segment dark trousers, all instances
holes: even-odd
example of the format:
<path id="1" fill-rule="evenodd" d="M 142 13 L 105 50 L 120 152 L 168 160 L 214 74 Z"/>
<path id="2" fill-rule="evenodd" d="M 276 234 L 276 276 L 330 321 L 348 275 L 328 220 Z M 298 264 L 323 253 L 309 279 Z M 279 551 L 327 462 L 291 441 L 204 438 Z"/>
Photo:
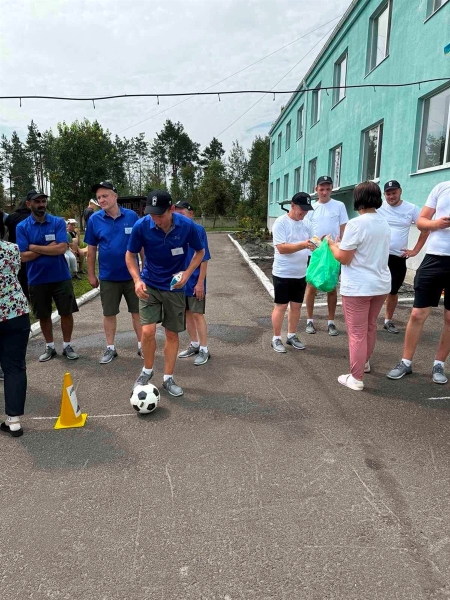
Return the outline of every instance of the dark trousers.
<path id="1" fill-rule="evenodd" d="M 0 364 L 4 374 L 5 413 L 9 416 L 20 416 L 24 414 L 24 409 L 27 387 L 26 362 L 25 358 L 30 331 L 30 322 L 28 314 L 0 322 Z"/>
<path id="2" fill-rule="evenodd" d="M 24 293 L 27 299 L 29 300 L 30 298 L 28 286 L 28 282 L 27 271 L 26 263 L 21 263 L 21 265 L 20 269 L 18 273 L 18 279 Z"/>

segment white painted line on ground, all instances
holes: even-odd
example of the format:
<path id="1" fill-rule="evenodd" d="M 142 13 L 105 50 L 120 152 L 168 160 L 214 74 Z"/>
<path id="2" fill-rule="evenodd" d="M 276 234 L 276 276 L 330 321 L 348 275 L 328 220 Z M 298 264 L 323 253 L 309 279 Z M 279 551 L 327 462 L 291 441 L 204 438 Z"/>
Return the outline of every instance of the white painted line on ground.
<path id="1" fill-rule="evenodd" d="M 88 413 L 88 417 L 89 419 L 96 418 L 109 418 L 122 417 L 133 416 L 137 413 L 124 413 L 122 414 L 98 415 L 89 415 Z M 28 417 L 28 419 L 33 420 L 55 420 L 59 417 L 58 416 L 54 416 L 50 417 L 49 416 L 45 417 Z"/>
<path id="2" fill-rule="evenodd" d="M 92 290 L 91 290 L 78 298 L 77 300 L 77 304 L 79 307 L 98 296 L 101 291 L 97 288 Z M 35 322 L 31 327 L 30 335 L 30 339 L 40 334 L 41 332 L 41 328 L 39 322 Z M 56 323 L 61 319 L 57 311 L 54 311 L 51 316 L 52 323 Z"/>
<path id="3" fill-rule="evenodd" d="M 433 397 L 427 398 L 430 400 L 446 400 L 450 399 L 450 396 L 446 397 Z"/>
<path id="4" fill-rule="evenodd" d="M 250 257 L 247 253 L 237 241 L 229 234 L 227 235 L 231 241 L 236 247 L 247 263 L 273 299 L 274 297 L 273 285 L 268 278 L 260 268 L 260 267 L 255 264 L 252 259 L 257 257 Z M 408 297 L 406 298 L 399 298 L 398 301 L 400 303 L 410 303 L 414 301 L 414 297 Z M 328 306 L 327 302 L 314 303 L 316 304 L 314 306 L 319 308 Z M 342 302 L 338 300 L 337 305 L 341 307 Z M 307 306 L 304 303 L 303 306 Z"/>

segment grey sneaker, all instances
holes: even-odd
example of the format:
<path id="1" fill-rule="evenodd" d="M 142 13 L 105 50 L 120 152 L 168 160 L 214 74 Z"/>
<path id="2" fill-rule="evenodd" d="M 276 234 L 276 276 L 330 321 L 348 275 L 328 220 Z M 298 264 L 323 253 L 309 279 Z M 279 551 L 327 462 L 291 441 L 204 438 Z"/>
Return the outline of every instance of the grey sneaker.
<path id="1" fill-rule="evenodd" d="M 199 354 L 199 347 L 194 346 L 190 343 L 187 349 L 184 351 L 178 354 L 178 358 L 185 358 L 193 356 L 197 354 Z"/>
<path id="2" fill-rule="evenodd" d="M 330 336 L 335 336 L 339 335 L 339 333 L 334 323 L 332 323 L 328 325 L 328 332 Z"/>
<path id="3" fill-rule="evenodd" d="M 277 338 L 277 339 L 271 342 L 271 346 L 276 352 L 281 353 L 286 353 L 286 349 L 281 340 L 282 339 Z"/>
<path id="4" fill-rule="evenodd" d="M 71 345 L 69 345 L 64 348 L 62 354 L 69 360 L 75 360 L 79 358 L 79 356 L 73 349 Z"/>
<path id="5" fill-rule="evenodd" d="M 106 364 L 111 362 L 114 358 L 118 356 L 118 355 L 117 351 L 107 347 L 104 353 L 99 362 L 101 364 Z"/>
<path id="6" fill-rule="evenodd" d="M 438 364 L 433 366 L 432 373 L 433 382 L 439 384 L 443 384 L 447 383 L 448 380 L 446 376 L 445 377 L 444 369 L 442 365 Z"/>
<path id="7" fill-rule="evenodd" d="M 135 382 L 133 386 L 133 390 L 137 385 L 143 385 L 141 386 L 147 385 L 152 378 L 154 373 L 152 369 L 152 372 L 149 374 L 147 374 L 142 371 L 141 373 Z"/>
<path id="8" fill-rule="evenodd" d="M 200 350 L 194 361 L 194 365 L 197 366 L 205 364 L 211 357 L 209 351 L 206 351 Z"/>
<path id="9" fill-rule="evenodd" d="M 392 322 L 394 321 L 388 321 L 388 322 L 384 324 L 383 328 L 389 332 L 390 333 L 394 334 L 398 334 L 399 332 L 400 331 L 396 328 L 394 323 Z"/>
<path id="10" fill-rule="evenodd" d="M 291 346 L 296 349 L 301 350 L 305 349 L 305 345 L 301 342 L 297 335 L 295 335 L 286 339 L 286 344 Z"/>
<path id="11" fill-rule="evenodd" d="M 310 322 L 307 322 L 306 329 L 305 328 L 306 333 L 310 334 L 314 334 L 316 333 L 316 329 L 313 322 L 312 321 L 308 321 Z"/>
<path id="12" fill-rule="evenodd" d="M 177 397 L 183 395 L 183 389 L 175 383 L 173 377 L 170 377 L 170 378 L 163 382 L 163 388 L 171 395 Z"/>
<path id="13" fill-rule="evenodd" d="M 411 366 L 406 366 L 401 360 L 387 375 L 388 378 L 393 379 L 399 379 L 403 377 L 405 375 L 411 374 L 412 370 Z"/>
<path id="14" fill-rule="evenodd" d="M 57 355 L 57 353 L 55 349 L 48 346 L 46 346 L 46 350 L 43 354 L 39 356 L 39 362 L 45 362 L 51 360 L 53 357 Z"/>

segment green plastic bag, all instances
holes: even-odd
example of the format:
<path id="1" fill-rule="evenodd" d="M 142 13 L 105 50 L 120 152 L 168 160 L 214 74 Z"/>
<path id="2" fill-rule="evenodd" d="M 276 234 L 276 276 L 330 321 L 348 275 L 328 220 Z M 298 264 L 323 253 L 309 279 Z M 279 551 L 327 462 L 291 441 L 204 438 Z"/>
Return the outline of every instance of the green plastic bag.
<path id="1" fill-rule="evenodd" d="M 312 252 L 310 262 L 306 274 L 306 281 L 317 289 L 326 292 L 331 292 L 337 287 L 340 271 L 340 263 L 334 257 L 329 247 L 328 240 L 324 239 L 319 247 Z"/>

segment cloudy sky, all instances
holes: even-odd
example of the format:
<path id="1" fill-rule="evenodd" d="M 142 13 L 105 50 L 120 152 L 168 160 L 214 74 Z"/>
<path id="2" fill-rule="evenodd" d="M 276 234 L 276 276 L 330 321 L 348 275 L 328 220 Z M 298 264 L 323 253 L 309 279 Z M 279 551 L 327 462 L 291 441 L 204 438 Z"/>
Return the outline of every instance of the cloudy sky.
<path id="1" fill-rule="evenodd" d="M 274 89 L 295 89 L 351 0 L 153 0 L 0 0 L 0 95 L 41 95 L 86 97 L 128 93 L 169 93 L 201 91 L 299 38 L 295 43 L 212 88 L 213 91 L 247 89 L 270 89 L 285 75 L 289 73 Z M 154 98 L 121 99 L 96 102 L 96 109 L 91 103 L 42 100 L 23 100 L 21 109 L 17 100 L 0 100 L 0 134 L 10 135 L 14 129 L 23 137 L 32 118 L 41 131 L 54 127 L 60 121 L 71 122 L 76 119 L 96 119 L 114 134 L 131 137 L 143 131 L 150 140 L 168 118 L 181 122 L 194 140 L 206 146 L 213 136 L 219 137 L 227 151 L 236 138 L 247 148 L 256 134 L 265 135 L 289 96 L 265 96 L 252 108 L 261 95 L 232 95 L 195 98 L 161 98 L 159 106 Z"/>

